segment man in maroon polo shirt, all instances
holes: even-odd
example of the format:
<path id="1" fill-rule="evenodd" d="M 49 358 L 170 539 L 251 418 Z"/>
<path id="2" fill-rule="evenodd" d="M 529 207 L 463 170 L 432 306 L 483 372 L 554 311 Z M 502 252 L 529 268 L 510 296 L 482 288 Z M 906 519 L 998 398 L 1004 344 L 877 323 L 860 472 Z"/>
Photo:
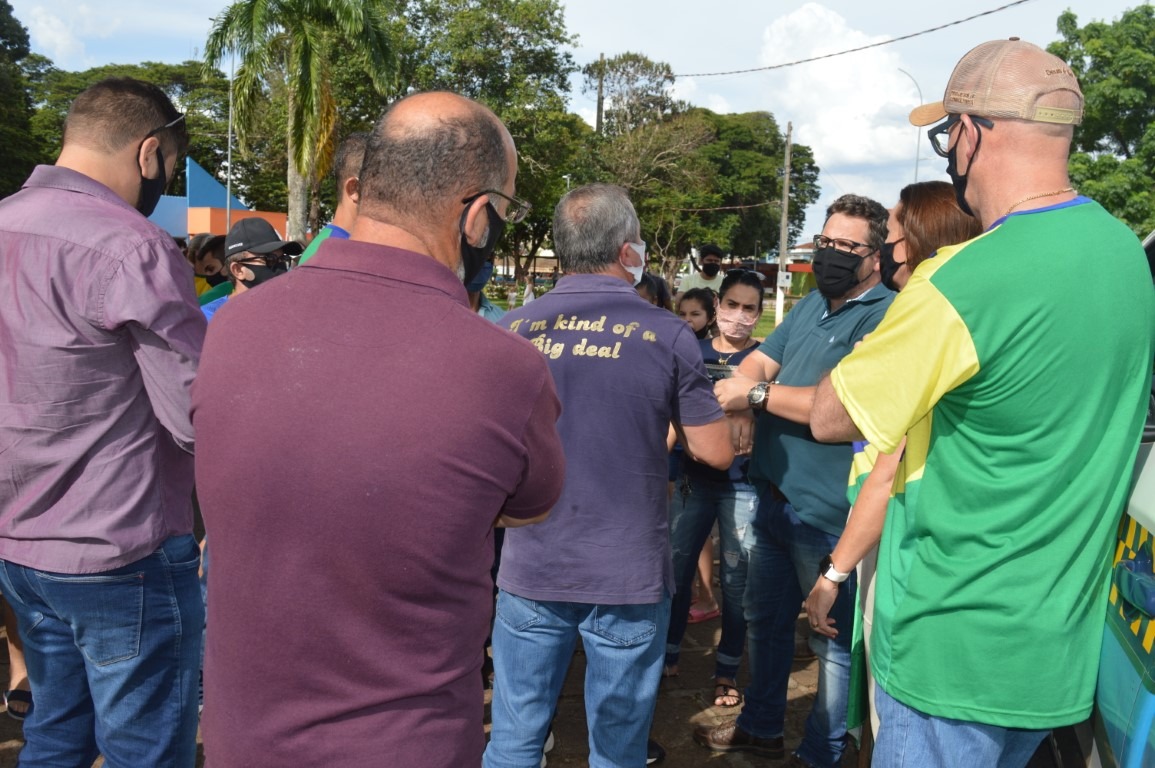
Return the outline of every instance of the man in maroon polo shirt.
<path id="1" fill-rule="evenodd" d="M 450 93 L 409 96 L 391 107 L 370 139 L 361 176 L 361 209 L 350 240 L 328 239 L 308 263 L 219 311 L 210 331 L 193 395 L 193 419 L 198 431 L 197 487 L 213 550 L 203 729 L 207 760 L 218 765 L 479 766 L 483 747 L 481 653 L 492 610 L 493 527 L 543 520 L 561 491 L 564 461 L 555 425 L 560 407 L 544 358 L 529 344 L 471 312 L 464 285 L 492 250 L 505 223 L 523 217 L 528 206 L 513 197 L 517 155 L 508 132 L 488 109 Z"/>

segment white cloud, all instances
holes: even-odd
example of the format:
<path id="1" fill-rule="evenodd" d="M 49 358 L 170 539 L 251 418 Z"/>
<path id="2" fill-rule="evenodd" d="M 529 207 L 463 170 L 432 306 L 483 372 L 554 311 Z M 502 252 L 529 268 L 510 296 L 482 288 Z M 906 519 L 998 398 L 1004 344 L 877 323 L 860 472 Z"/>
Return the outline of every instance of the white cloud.
<path id="1" fill-rule="evenodd" d="M 51 14 L 41 7 L 33 8 L 27 24 L 34 49 L 41 51 L 55 62 L 83 60 L 85 51 L 84 44 L 70 25 L 62 19 Z"/>

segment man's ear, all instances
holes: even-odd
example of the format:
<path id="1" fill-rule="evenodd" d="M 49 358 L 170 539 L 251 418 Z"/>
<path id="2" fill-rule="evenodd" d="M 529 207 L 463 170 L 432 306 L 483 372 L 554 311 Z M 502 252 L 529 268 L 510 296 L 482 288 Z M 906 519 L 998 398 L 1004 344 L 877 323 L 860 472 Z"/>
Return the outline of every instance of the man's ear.
<path id="1" fill-rule="evenodd" d="M 137 158 L 137 162 L 143 177 L 151 179 L 156 178 L 158 165 L 159 156 L 157 151 L 160 144 L 159 139 L 155 136 L 150 136 L 143 142 L 138 151 Z"/>
<path id="2" fill-rule="evenodd" d="M 228 262 L 229 272 L 236 281 L 251 280 L 255 277 L 254 273 L 246 266 L 236 261 Z"/>
<path id="3" fill-rule="evenodd" d="M 343 187 L 344 195 L 356 205 L 360 204 L 360 190 L 358 177 L 350 177 L 345 180 Z"/>
<path id="4" fill-rule="evenodd" d="M 481 245 L 489 226 L 489 218 L 485 211 L 488 200 L 488 196 L 482 195 L 471 203 L 466 210 L 463 228 L 463 235 L 469 244 L 476 246 Z"/>

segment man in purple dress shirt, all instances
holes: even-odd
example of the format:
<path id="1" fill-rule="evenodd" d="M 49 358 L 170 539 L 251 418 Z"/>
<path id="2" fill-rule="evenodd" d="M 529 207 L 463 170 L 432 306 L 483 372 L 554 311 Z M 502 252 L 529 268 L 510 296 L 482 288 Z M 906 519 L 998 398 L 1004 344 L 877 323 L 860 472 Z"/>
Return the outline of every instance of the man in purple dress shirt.
<path id="1" fill-rule="evenodd" d="M 189 414 L 189 393 L 205 331 L 188 265 L 170 236 L 147 220 L 188 143 L 183 117 L 157 87 L 126 78 L 100 81 L 76 97 L 65 122 L 63 148 L 55 166 L 37 166 L 21 191 L 0 203 L 0 571 L 0 587 L 18 615 L 35 703 L 25 722 L 21 765 L 90 765 L 100 752 L 109 766 L 193 766 L 195 757 L 197 671 L 204 614 L 197 582 L 199 555 L 192 533 L 193 434 Z"/>

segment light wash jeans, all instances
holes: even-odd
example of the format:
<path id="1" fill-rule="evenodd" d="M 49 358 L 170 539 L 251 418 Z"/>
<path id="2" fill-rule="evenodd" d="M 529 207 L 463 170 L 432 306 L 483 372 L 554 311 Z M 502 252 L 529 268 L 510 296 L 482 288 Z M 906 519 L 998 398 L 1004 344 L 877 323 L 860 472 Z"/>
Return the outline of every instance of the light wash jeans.
<path id="1" fill-rule="evenodd" d="M 585 697 L 590 753 L 588 764 L 593 768 L 645 766 L 648 735 L 653 717 L 663 660 L 662 649 L 669 618 L 670 600 L 641 605 L 603 605 L 528 600 L 502 590 L 498 595 L 493 637 L 495 678 L 491 710 L 493 726 L 482 764 L 487 768 L 539 768 L 542 752 L 558 698 L 580 634 L 586 658 Z"/>
<path id="2" fill-rule="evenodd" d="M 678 662 L 681 644 L 688 623 L 692 586 L 700 552 L 716 520 L 719 528 L 722 596 L 721 634 L 716 653 L 715 678 L 735 679 L 745 644 L 746 626 L 743 606 L 750 546 L 754 538 L 751 527 L 758 503 L 755 488 L 748 483 L 718 482 L 685 475 L 675 490 L 671 505 L 670 533 L 676 584 L 667 639 L 665 664 L 672 665 Z"/>
<path id="3" fill-rule="evenodd" d="M 872 765 L 876 768 L 970 768 L 976 766 L 995 768 L 1024 768 L 1049 731 L 1014 729 L 932 716 L 913 709 L 892 698 L 881 687 L 876 685 L 875 696 L 882 725 L 872 755 Z"/>
<path id="4" fill-rule="evenodd" d="M 18 759 L 21 766 L 90 766 L 99 753 L 109 768 L 192 768 L 196 758 L 197 681 L 204 613 L 198 582 L 199 551 L 193 535 L 170 538 L 152 554 L 130 565 L 102 573 L 77 575 L 46 572 L 0 560 L 0 587 L 17 615 L 35 703 L 24 724 L 25 744 Z"/>
<path id="5" fill-rule="evenodd" d="M 795 625 L 803 601 L 815 584 L 821 559 L 831 552 L 839 539 L 802 521 L 791 505 L 767 495 L 762 498 L 754 523 L 754 542 L 747 574 L 746 609 L 750 682 L 745 693 L 745 706 L 737 722 L 741 729 L 759 738 L 783 736 L 789 678 L 794 657 Z M 845 747 L 855 580 L 853 572 L 843 585 L 829 615 L 840 629 L 837 639 L 832 640 L 813 633 L 809 642 L 819 661 L 818 690 L 797 754 L 805 761 L 819 768 L 833 768 L 839 764 Z"/>

